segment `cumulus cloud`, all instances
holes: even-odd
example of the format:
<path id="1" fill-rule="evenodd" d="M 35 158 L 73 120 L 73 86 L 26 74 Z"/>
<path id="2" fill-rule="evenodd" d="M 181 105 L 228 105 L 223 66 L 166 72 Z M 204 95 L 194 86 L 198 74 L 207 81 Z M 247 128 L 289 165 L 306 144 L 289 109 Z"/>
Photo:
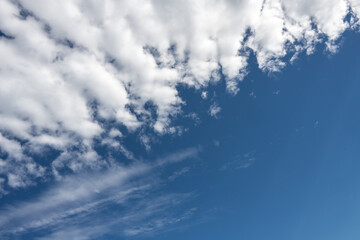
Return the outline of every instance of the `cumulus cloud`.
<path id="1" fill-rule="evenodd" d="M 61 157 L 51 168 L 68 165 L 73 170 L 86 166 L 97 166 L 99 161 L 93 149 L 94 139 L 106 137 L 102 143 L 117 147 L 114 141 L 124 135 L 108 128 L 110 124 L 123 126 L 130 132 L 147 125 L 160 134 L 177 132 L 171 125 L 171 119 L 181 112 L 181 106 L 185 103 L 177 89 L 180 84 L 196 88 L 205 88 L 210 82 L 215 83 L 224 78 L 228 91 L 235 95 L 238 91 L 238 84 L 248 73 L 247 62 L 250 54 L 255 55 L 260 69 L 267 71 L 280 71 L 286 64 L 284 57 L 289 55 L 294 62 L 300 52 L 313 53 L 317 43 L 324 42 L 330 52 L 337 51 L 337 40 L 347 28 L 358 29 L 360 6 L 360 0 L 309 0 L 293 1 L 271 0 L 223 0 L 177 1 L 155 0 L 94 1 L 76 0 L 63 1 L 47 0 L 19 0 L 15 1 L 5 0 L 0 2 L 0 54 L 5 57 L 0 58 L 0 149 L 8 155 L 2 158 L 0 163 L 7 166 L 21 166 L 22 174 L 6 170 L 0 173 L 6 176 L 7 184 L 16 187 L 31 185 L 31 178 L 43 176 L 45 170 L 26 153 L 40 152 L 46 146 L 73 157 Z M 80 153 L 72 153 L 73 149 L 83 149 Z M 350 21 L 344 20 L 350 14 Z M 77 162 L 69 160 L 75 157 Z"/>

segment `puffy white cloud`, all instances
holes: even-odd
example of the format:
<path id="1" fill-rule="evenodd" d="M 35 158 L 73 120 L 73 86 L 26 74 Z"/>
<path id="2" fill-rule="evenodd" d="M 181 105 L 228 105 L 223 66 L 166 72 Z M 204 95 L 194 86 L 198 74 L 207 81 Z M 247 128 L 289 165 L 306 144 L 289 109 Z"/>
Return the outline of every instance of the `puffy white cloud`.
<path id="1" fill-rule="evenodd" d="M 217 83 L 224 75 L 228 91 L 234 94 L 238 92 L 238 84 L 247 74 L 247 61 L 251 52 L 255 55 L 260 69 L 267 71 L 278 71 L 286 65 L 284 57 L 290 55 L 293 62 L 301 51 L 312 54 L 317 43 L 323 41 L 330 51 L 336 51 L 336 41 L 347 28 L 359 26 L 360 0 L 306 0 L 294 1 L 272 0 L 205 0 L 195 1 L 139 0 L 107 1 L 70 0 L 66 1 L 44 0 L 23 0 L 13 1 L 5 0 L 0 2 L 0 52 L 3 56 L 0 60 L 0 115 L 1 149 L 15 158 L 24 158 L 11 166 L 27 164 L 33 166 L 22 169 L 39 169 L 35 176 L 42 176 L 43 169 L 23 152 L 39 152 L 45 145 L 63 152 L 51 168 L 56 169 L 60 166 L 70 166 L 74 171 L 85 166 L 97 167 L 99 159 L 92 148 L 94 139 L 107 137 L 101 142 L 116 147 L 115 138 L 123 135 L 109 129 L 109 123 L 124 126 L 131 132 L 147 124 L 160 134 L 175 132 L 170 119 L 180 113 L 184 101 L 180 98 L 177 88 L 180 83 L 197 88 L 205 88 L 211 82 Z M 15 176 L 6 180 L 14 186 L 22 186 Z M 146 104 L 152 104 L 156 113 L 154 117 Z M 75 144 L 75 149 L 87 149 L 76 153 L 70 152 Z M 349 23 L 344 20 L 348 13 L 352 15 Z M 10 159 L 0 160 L 9 166 Z M 212 115 L 217 113 L 219 108 L 213 108 Z"/>
<path id="2" fill-rule="evenodd" d="M 7 154 L 7 158 L 3 159 L 0 158 L 0 175 L 7 175 L 7 183 L 10 187 L 15 188 L 23 187 L 32 184 L 32 178 L 42 177 L 44 173 L 45 169 L 35 162 L 30 157 L 26 156 L 23 152 L 23 148 L 19 142 L 7 138 L 0 133 L 0 153 Z M 5 181 L 0 177 L 0 196 L 6 192 L 3 187 Z"/>

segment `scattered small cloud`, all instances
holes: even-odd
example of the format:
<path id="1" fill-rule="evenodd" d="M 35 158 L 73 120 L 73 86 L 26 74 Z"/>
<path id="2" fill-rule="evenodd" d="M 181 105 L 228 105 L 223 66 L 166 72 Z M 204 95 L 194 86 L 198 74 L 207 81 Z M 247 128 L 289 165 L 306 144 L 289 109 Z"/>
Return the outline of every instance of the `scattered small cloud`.
<path id="1" fill-rule="evenodd" d="M 215 101 L 210 107 L 209 110 L 209 114 L 214 117 L 217 118 L 218 118 L 218 114 L 220 113 L 221 109 Z"/>
<path id="2" fill-rule="evenodd" d="M 208 92 L 206 91 L 202 91 L 201 96 L 203 99 L 207 99 L 208 95 Z"/>
<path id="3" fill-rule="evenodd" d="M 186 117 L 194 120 L 194 124 L 197 125 L 201 123 L 201 120 L 199 116 L 197 116 L 199 115 L 193 112 L 187 114 L 183 117 Z"/>
<path id="4" fill-rule="evenodd" d="M 254 90 L 249 94 L 250 97 L 255 98 L 256 98 L 256 96 Z"/>
<path id="5" fill-rule="evenodd" d="M 109 132 L 109 137 L 114 138 L 119 137 L 119 138 L 123 137 L 123 134 L 117 129 L 112 128 Z"/>
<path id="6" fill-rule="evenodd" d="M 319 121 L 317 119 L 314 123 L 314 128 L 317 128 L 319 124 Z"/>
<path id="7" fill-rule="evenodd" d="M 275 95 L 279 95 L 280 91 L 281 90 L 275 90 L 277 91 L 273 91 L 272 94 Z"/>

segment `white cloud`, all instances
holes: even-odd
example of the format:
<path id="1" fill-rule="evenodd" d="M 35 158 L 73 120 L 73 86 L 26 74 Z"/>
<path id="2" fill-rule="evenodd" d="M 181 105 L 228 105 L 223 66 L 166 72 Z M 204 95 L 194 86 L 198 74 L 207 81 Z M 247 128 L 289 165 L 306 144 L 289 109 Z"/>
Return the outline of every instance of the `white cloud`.
<path id="1" fill-rule="evenodd" d="M 0 153 L 5 153 L 9 156 L 4 159 L 0 159 L 0 174 L 7 176 L 7 183 L 10 187 L 15 188 L 23 187 L 29 185 L 33 184 L 32 179 L 42 177 L 44 174 L 45 170 L 31 158 L 26 156 L 23 152 L 23 148 L 20 143 L 14 140 L 8 138 L 3 136 L 0 132 Z M 3 186 L 5 181 L 1 179 L 0 184 L 0 195 L 7 193 Z"/>
<path id="2" fill-rule="evenodd" d="M 250 97 L 255 98 L 256 98 L 256 96 L 254 90 L 252 90 L 249 95 Z"/>
<path id="3" fill-rule="evenodd" d="M 207 91 L 203 91 L 201 94 L 201 96 L 203 99 L 207 99 L 208 95 L 208 92 Z"/>
<path id="4" fill-rule="evenodd" d="M 0 2 L 0 31 L 9 37 L 0 36 L 0 52 L 2 56 L 0 63 L 0 131 L 12 143 L 11 155 L 20 155 L 26 152 L 40 152 L 45 145 L 74 156 L 83 155 L 87 153 L 68 153 L 74 149 L 87 149 L 93 157 L 80 158 L 85 162 L 61 161 L 72 169 L 98 165 L 93 148 L 93 141 L 106 135 L 108 123 L 124 126 L 131 132 L 146 124 L 160 134 L 176 132 L 170 119 L 181 112 L 181 106 L 185 103 L 178 94 L 177 85 L 183 84 L 197 88 L 205 88 L 210 82 L 215 83 L 224 75 L 228 92 L 235 94 L 239 91 L 238 84 L 247 74 L 248 57 L 251 52 L 255 55 L 260 69 L 267 71 L 278 71 L 286 65 L 284 57 L 289 55 L 294 62 L 300 52 L 313 53 L 317 43 L 324 41 L 329 51 L 337 51 L 336 41 L 346 29 L 359 25 L 360 0 L 309 0 L 293 1 L 271 0 L 246 0 L 238 1 L 224 0 L 176 1 L 154 0 L 95 1 L 75 0 L 64 1 L 44 0 L 21 0 L 15 1 L 5 0 Z M 41 169 L 29 156 L 24 156 L 26 163 Z M 150 117 L 152 112 L 145 106 L 149 103 L 153 104 L 157 116 Z M 2 142 L 1 149 L 7 152 L 11 144 Z M 123 136 L 110 131 L 108 136 L 112 139 Z M 344 19 L 351 9 L 351 26 Z M 211 114 L 216 116 L 220 109 L 216 105 Z M 142 142 L 150 150 L 149 142 L 143 136 Z M 115 146 L 114 141 L 107 139 L 108 144 Z M 25 165 L 23 160 L 14 165 Z M 29 172 L 23 168 L 24 177 Z"/>
<path id="5" fill-rule="evenodd" d="M 275 90 L 277 91 L 273 91 L 272 94 L 275 95 L 279 95 L 280 94 L 280 90 Z"/>
<path id="6" fill-rule="evenodd" d="M 0 211 L 0 237 L 7 236 L 18 237 L 29 232 L 36 233 L 42 230 L 47 229 L 44 239 L 63 239 L 62 236 L 67 236 L 71 239 L 77 239 L 75 236 L 83 234 L 81 239 L 92 239 L 96 236 L 101 236 L 107 233 L 109 228 L 116 228 L 115 232 L 121 235 L 137 235 L 145 232 L 158 230 L 164 227 L 175 223 L 184 219 L 172 215 L 175 207 L 192 194 L 186 193 L 172 194 L 156 193 L 157 186 L 161 181 L 152 174 L 171 164 L 195 157 L 199 150 L 195 148 L 189 148 L 157 160 L 152 163 L 136 162 L 126 167 L 115 165 L 104 171 L 93 171 L 76 175 L 64 177 L 50 188 L 46 190 L 35 199 L 31 199 L 26 202 L 18 202 L 10 205 Z M 111 208 L 112 214 L 104 213 Z M 145 223 L 152 228 L 143 228 Z M 13 178 L 14 184 L 18 184 L 18 180 Z M 93 233 L 89 235 L 85 232 Z"/>
<path id="7" fill-rule="evenodd" d="M 167 178 L 171 181 L 174 181 L 175 179 L 188 172 L 189 172 L 190 168 L 191 167 L 183 167 L 185 168 L 180 169 L 182 170 L 176 171 L 171 175 Z"/>
<path id="8" fill-rule="evenodd" d="M 5 179 L 1 178 L 0 179 L 0 196 L 3 194 L 7 194 L 7 193 L 4 189 L 4 185 Z M 2 167 L 2 160 L 0 160 L 0 167 Z"/>
<path id="9" fill-rule="evenodd" d="M 209 110 L 209 114 L 214 117 L 217 118 L 219 113 L 220 113 L 221 109 L 215 101 L 210 107 Z"/>
<path id="10" fill-rule="evenodd" d="M 223 171 L 228 170 L 234 170 L 245 169 L 251 166 L 255 163 L 256 159 L 254 155 L 255 155 L 255 151 L 241 155 L 236 156 L 235 159 L 224 164 L 224 165 L 219 169 Z"/>

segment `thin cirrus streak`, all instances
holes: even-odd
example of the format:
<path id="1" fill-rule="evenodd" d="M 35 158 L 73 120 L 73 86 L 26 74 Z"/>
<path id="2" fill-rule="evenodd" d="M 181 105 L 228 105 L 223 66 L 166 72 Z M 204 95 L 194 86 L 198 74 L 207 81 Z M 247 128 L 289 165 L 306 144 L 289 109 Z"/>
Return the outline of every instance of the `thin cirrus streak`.
<path id="1" fill-rule="evenodd" d="M 191 197 L 193 193 L 157 193 L 161 180 L 153 174 L 171 164 L 196 157 L 199 152 L 199 148 L 188 148 L 162 158 L 158 159 L 152 163 L 139 162 L 126 167 L 114 165 L 109 169 L 99 172 L 98 171 L 79 174 L 74 176 L 68 176 L 55 184 L 47 190 L 42 192 L 38 197 L 4 207 L 0 211 L 0 237 L 7 239 L 24 236 L 27 232 L 37 233 L 45 239 L 62 239 L 66 238 L 73 239 L 93 239 L 97 236 L 101 236 L 113 229 L 118 236 L 132 236 L 155 231 L 161 231 L 164 227 L 171 228 L 174 224 L 185 220 L 193 214 L 195 208 L 186 209 L 176 213 L 172 208 L 179 205 Z M 45 230 L 45 234 L 40 232 Z"/>
<path id="2" fill-rule="evenodd" d="M 34 184 L 34 179 L 49 176 L 61 177 L 60 170 L 64 168 L 77 172 L 84 168 L 100 169 L 105 164 L 94 148 L 96 140 L 118 148 L 122 134 L 113 134 L 118 125 L 124 126 L 131 133 L 147 125 L 159 134 L 176 133 L 179 129 L 172 125 L 171 118 L 181 113 L 181 106 L 185 103 L 176 88 L 180 85 L 204 89 L 210 82 L 217 82 L 224 77 L 228 91 L 235 94 L 239 91 L 237 85 L 246 75 L 249 55 L 254 55 L 262 71 L 280 71 L 286 64 L 285 57 L 289 57 L 292 63 L 301 52 L 312 53 L 319 42 L 326 43 L 329 52 L 337 51 L 337 40 L 347 28 L 357 31 L 359 24 L 360 0 L 319 0 L 283 1 L 279 0 L 219 1 L 145 1 L 139 0 L 109 1 L 55 1 L 41 0 L 33 1 L 23 0 L 13 1 L 5 0 L 0 2 L 0 51 L 3 56 L 0 61 L 0 148 L 3 153 L 0 160 L 0 191 L 3 195 L 12 188 L 20 188 Z M 44 148 L 50 148 L 60 152 L 60 157 L 51 160 L 49 165 L 39 164 L 33 156 L 42 152 Z M 130 158 L 135 158 L 121 145 L 120 150 Z M 149 148 L 149 139 L 142 135 L 143 144 Z M 155 109 L 155 116 L 147 107 L 150 103 Z M 209 113 L 215 116 L 220 111 L 219 107 Z"/>

